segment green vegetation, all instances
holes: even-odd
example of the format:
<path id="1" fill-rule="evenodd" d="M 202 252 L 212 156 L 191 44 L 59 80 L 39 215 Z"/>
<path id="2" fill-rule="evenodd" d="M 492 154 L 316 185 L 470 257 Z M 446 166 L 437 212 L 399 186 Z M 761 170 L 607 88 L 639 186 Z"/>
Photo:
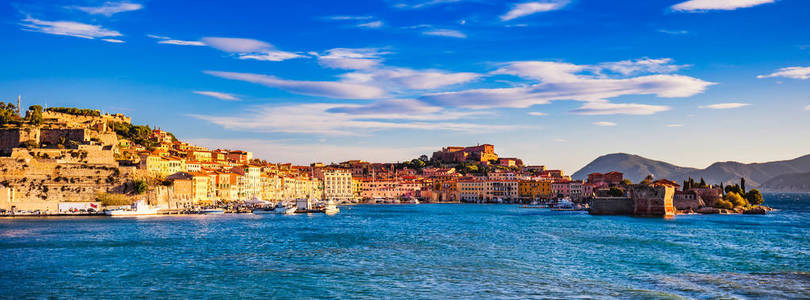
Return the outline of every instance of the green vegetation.
<path id="1" fill-rule="evenodd" d="M 80 116 L 93 116 L 97 117 L 101 115 L 99 110 L 88 109 L 84 109 L 65 107 L 51 107 L 46 110 L 52 112 L 63 113 Z"/>
<path id="2" fill-rule="evenodd" d="M 0 126 L 10 124 L 14 125 L 18 125 L 22 124 L 21 119 L 16 112 L 16 108 L 17 109 L 15 105 L 11 103 L 6 103 L 0 102 Z"/>
<path id="3" fill-rule="evenodd" d="M 133 187 L 134 193 L 139 195 L 145 193 L 148 189 L 148 185 L 146 181 L 142 180 L 138 179 L 140 180 L 135 180 L 133 183 Z"/>
<path id="4" fill-rule="evenodd" d="M 695 188 L 708 188 L 711 186 L 707 185 L 707 184 L 703 178 L 701 178 L 699 183 L 696 183 L 694 179 L 690 177 L 688 180 L 685 180 L 682 187 L 684 192 L 685 191 Z"/>
<path id="5" fill-rule="evenodd" d="M 644 184 L 647 185 L 651 184 L 654 179 L 655 178 L 651 175 L 647 175 L 644 180 L 641 181 L 640 184 Z"/>
<path id="6" fill-rule="evenodd" d="M 745 194 L 745 199 L 752 205 L 760 205 L 764 203 L 764 199 L 762 195 L 759 190 L 755 189 L 751 189 L 750 191 Z"/>
<path id="7" fill-rule="evenodd" d="M 28 117 L 27 121 L 33 125 L 38 126 L 42 124 L 44 120 L 43 117 L 43 110 L 42 106 L 38 105 L 33 105 L 29 107 L 29 111 L 31 111 L 30 115 L 26 116 Z"/>
<path id="8" fill-rule="evenodd" d="M 629 181 L 631 180 L 625 178 L 621 181 L 621 185 L 625 186 L 629 186 L 632 185 L 632 181 Z"/>
<path id="9" fill-rule="evenodd" d="M 134 201 L 126 195 L 122 194 L 106 193 L 101 193 L 96 196 L 96 200 L 100 202 L 105 206 L 112 206 L 131 205 Z"/>
<path id="10" fill-rule="evenodd" d="M 152 132 L 152 129 L 147 126 L 141 125 L 133 125 L 128 123 L 120 122 L 110 122 L 109 126 L 114 130 L 119 137 L 127 139 L 136 144 L 143 146 L 147 148 L 151 148 L 156 146 L 158 142 L 148 139 Z"/>

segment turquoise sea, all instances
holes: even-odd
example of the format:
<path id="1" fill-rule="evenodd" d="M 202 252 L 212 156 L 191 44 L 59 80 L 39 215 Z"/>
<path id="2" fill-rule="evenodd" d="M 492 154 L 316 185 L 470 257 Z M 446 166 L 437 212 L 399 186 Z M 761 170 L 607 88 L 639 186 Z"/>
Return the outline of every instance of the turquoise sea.
<path id="1" fill-rule="evenodd" d="M 581 212 L 559 212 L 508 205 L 438 204 L 342 207 L 339 215 L 256 216 L 251 214 L 136 218 L 50 218 L 0 219 L 0 298 L 254 298 L 525 298 L 810 298 L 810 195 L 783 194 L 766 196 L 767 204 L 782 210 L 763 216 L 731 215 L 679 216 L 673 219 L 591 216 Z"/>

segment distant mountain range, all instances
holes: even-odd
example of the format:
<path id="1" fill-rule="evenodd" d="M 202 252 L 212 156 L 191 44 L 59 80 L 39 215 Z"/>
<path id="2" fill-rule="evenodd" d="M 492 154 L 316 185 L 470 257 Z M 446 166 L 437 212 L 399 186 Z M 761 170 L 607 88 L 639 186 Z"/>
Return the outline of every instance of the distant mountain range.
<path id="1" fill-rule="evenodd" d="M 729 183 L 738 183 L 741 177 L 745 177 L 747 186 L 759 188 L 770 191 L 801 192 L 810 192 L 810 154 L 791 160 L 747 164 L 736 162 L 717 162 L 704 169 L 677 166 L 669 163 L 649 159 L 636 155 L 621 153 L 602 155 L 572 175 L 573 179 L 587 179 L 587 175 L 591 173 L 616 171 L 624 173 L 624 177 L 634 182 L 642 180 L 648 175 L 652 174 L 656 178 L 665 178 L 680 182 L 690 177 L 697 180 L 703 177 L 708 184 Z"/>

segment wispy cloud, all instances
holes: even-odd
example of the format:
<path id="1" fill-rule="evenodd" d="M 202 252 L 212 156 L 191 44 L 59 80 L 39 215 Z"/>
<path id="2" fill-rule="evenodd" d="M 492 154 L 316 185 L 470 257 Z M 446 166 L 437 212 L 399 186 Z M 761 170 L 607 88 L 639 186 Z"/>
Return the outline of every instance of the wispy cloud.
<path id="1" fill-rule="evenodd" d="M 436 36 L 447 37 L 458 38 L 462 38 L 462 39 L 467 37 L 467 35 L 457 30 L 447 29 L 431 29 L 429 30 L 423 31 L 422 34 L 427 35 Z"/>
<path id="2" fill-rule="evenodd" d="M 198 41 L 190 41 L 180 40 L 171 39 L 167 40 L 163 40 L 158 42 L 160 44 L 180 45 L 183 46 L 206 46 L 206 44 L 202 42 Z"/>
<path id="3" fill-rule="evenodd" d="M 221 100 L 232 101 L 238 101 L 241 100 L 237 97 L 231 94 L 219 92 L 211 91 L 193 91 L 193 93 L 197 94 L 216 98 Z"/>
<path id="4" fill-rule="evenodd" d="M 267 105 L 252 108 L 241 114 L 230 116 L 192 115 L 190 116 L 222 126 L 227 129 L 260 132 L 275 132 L 345 136 L 350 135 L 367 135 L 376 131 L 396 129 L 427 130 L 431 131 L 484 132 L 512 129 L 516 126 L 483 124 L 447 121 L 470 117 L 476 113 L 445 111 L 441 108 L 431 106 L 415 100 L 395 100 L 371 103 L 366 105 L 314 103 L 276 106 Z M 274 118 L 266 118 L 269 114 Z"/>
<path id="5" fill-rule="evenodd" d="M 579 108 L 571 111 L 573 113 L 583 115 L 613 115 L 617 114 L 636 115 L 649 115 L 665 111 L 670 110 L 670 107 L 666 106 L 639 104 L 620 104 L 604 102 L 589 102 L 584 104 Z"/>
<path id="6" fill-rule="evenodd" d="M 803 80 L 810 79 L 810 67 L 785 67 L 787 68 L 782 68 L 773 73 L 766 75 L 760 75 L 756 78 L 767 78 L 780 77 Z"/>
<path id="7" fill-rule="evenodd" d="M 507 21 L 526 16 L 537 13 L 558 10 L 562 8 L 569 3 L 566 1 L 552 1 L 546 2 L 534 1 L 532 2 L 528 2 L 516 4 L 506 13 L 499 18 L 503 21 Z"/>
<path id="8" fill-rule="evenodd" d="M 383 26 L 383 22 L 378 20 L 379 21 L 372 21 L 370 22 L 357 24 L 356 27 L 362 28 L 366 28 L 370 29 L 379 28 Z"/>
<path id="9" fill-rule="evenodd" d="M 240 59 L 248 59 L 264 61 L 271 61 L 275 62 L 304 57 L 305 56 L 295 53 L 278 50 L 270 44 L 265 42 L 253 39 L 241 38 L 215 37 L 206 37 L 201 40 L 206 45 L 224 52 L 235 54 Z"/>
<path id="10" fill-rule="evenodd" d="M 460 2 L 464 0 L 427 0 L 429 1 L 421 0 L 405 0 L 403 1 L 397 1 L 393 6 L 397 8 L 404 9 L 418 9 L 427 7 L 435 5 L 453 3 Z"/>
<path id="11" fill-rule="evenodd" d="M 100 39 L 103 41 L 112 43 L 116 43 L 120 44 L 121 43 L 125 43 L 125 41 L 118 39 Z"/>
<path id="12" fill-rule="evenodd" d="M 547 113 L 539 112 L 528 112 L 528 115 L 533 116 L 545 116 L 549 115 Z"/>
<path id="13" fill-rule="evenodd" d="M 383 89 L 370 85 L 342 82 L 320 81 L 306 81 L 288 80 L 282 79 L 272 76 L 260 74 L 213 71 L 205 71 L 204 73 L 214 76 L 227 79 L 243 81 L 259 84 L 270 87 L 279 88 L 294 93 L 306 95 L 323 97 L 347 99 L 371 99 L 384 97 L 385 93 Z"/>
<path id="14" fill-rule="evenodd" d="M 678 65 L 672 64 L 673 60 L 670 58 L 655 59 L 645 58 L 640 58 L 642 59 L 629 60 L 614 62 L 602 63 L 597 66 L 597 69 L 601 70 L 605 70 L 618 73 L 624 75 L 628 75 L 648 73 L 671 73 L 676 72 L 684 68 L 689 67 L 689 65 Z"/>
<path id="15" fill-rule="evenodd" d="M 718 110 L 725 109 L 734 109 L 749 106 L 752 104 L 742 103 L 719 103 L 717 104 L 706 105 L 704 106 L 699 106 L 699 108 L 706 109 L 714 109 Z"/>
<path id="16" fill-rule="evenodd" d="M 218 148 L 236 148 L 253 152 L 256 157 L 272 158 L 275 162 L 291 162 L 295 164 L 308 164 L 314 162 L 337 162 L 358 159 L 375 162 L 404 161 L 435 150 L 436 146 L 394 147 L 379 145 L 341 145 L 330 143 L 294 143 L 290 141 L 280 140 L 246 139 L 232 139 L 192 138 L 187 141 L 196 145 L 206 146 L 213 149 Z"/>
<path id="17" fill-rule="evenodd" d="M 143 5 L 138 3 L 126 2 L 106 2 L 100 6 L 73 6 L 72 8 L 85 12 L 89 14 L 98 15 L 103 15 L 109 17 L 115 14 L 125 12 L 134 11 L 138 10 L 143 9 Z"/>
<path id="18" fill-rule="evenodd" d="M 591 123 L 594 125 L 604 127 L 608 127 L 617 126 L 617 123 L 604 121 L 599 121 L 601 122 L 597 122 Z"/>
<path id="19" fill-rule="evenodd" d="M 684 35 L 689 34 L 689 31 L 685 30 L 675 30 L 659 29 L 658 31 L 662 33 L 673 35 Z"/>
<path id="20" fill-rule="evenodd" d="M 119 37 L 123 35 L 117 31 L 104 28 L 100 26 L 69 21 L 47 21 L 28 17 L 21 22 L 22 30 L 25 30 L 39 32 L 48 34 L 70 36 L 88 39 Z"/>
<path id="21" fill-rule="evenodd" d="M 624 104 L 618 105 L 606 103 L 606 99 L 629 95 L 647 95 L 651 94 L 664 98 L 676 98 L 687 97 L 701 93 L 713 83 L 687 76 L 668 74 L 657 74 L 626 78 L 613 79 L 597 73 L 605 67 L 597 65 L 578 65 L 560 62 L 538 61 L 521 61 L 502 64 L 500 68 L 490 73 L 494 75 L 509 75 L 540 82 L 532 85 L 503 88 L 477 89 L 429 94 L 424 96 L 426 100 L 446 105 L 478 109 L 500 107 L 523 108 L 539 104 L 545 104 L 557 100 L 572 100 L 596 103 L 587 105 L 575 112 L 594 114 L 620 113 L 647 114 L 667 110 L 669 107 L 638 104 Z M 660 71 L 658 67 L 653 69 Z"/>
<path id="22" fill-rule="evenodd" d="M 356 70 L 368 69 L 379 66 L 383 60 L 382 56 L 389 53 L 375 48 L 335 48 L 326 51 L 323 55 L 316 52 L 310 52 L 309 54 L 318 58 L 318 62 L 322 65 L 330 68 Z"/>
<path id="23" fill-rule="evenodd" d="M 683 127 L 685 126 L 682 124 L 667 124 L 666 127 L 672 128 L 676 128 Z"/>
<path id="24" fill-rule="evenodd" d="M 361 20 L 368 20 L 374 18 L 371 16 L 366 16 L 346 15 L 338 15 L 336 16 L 331 16 L 325 17 L 325 19 L 330 20 L 340 21 L 343 20 L 356 20 L 354 21 Z"/>
<path id="25" fill-rule="evenodd" d="M 289 80 L 261 74 L 209 71 L 205 73 L 219 77 L 250 82 L 286 90 L 294 93 L 315 96 L 346 99 L 367 99 L 382 98 L 389 95 L 421 90 L 430 90 L 469 82 L 480 78 L 481 74 L 465 72 L 449 72 L 435 69 L 419 70 L 407 68 L 386 66 L 382 64 L 382 56 L 389 53 L 379 49 L 369 48 L 337 48 L 328 50 L 323 53 L 310 52 L 309 55 L 317 57 L 320 64 L 330 68 L 352 70 L 351 72 L 338 75 L 338 81 L 307 81 Z M 250 50 L 248 49 L 230 49 L 234 50 Z"/>
<path id="26" fill-rule="evenodd" d="M 739 8 L 746 8 L 774 2 L 776 0 L 692 0 L 684 2 L 672 6 L 672 9 L 676 11 L 692 12 L 696 12 L 714 10 L 735 10 Z"/>
<path id="27" fill-rule="evenodd" d="M 207 46 L 207 44 L 201 41 L 194 41 L 184 40 L 172 39 L 171 37 L 151 34 L 147 34 L 147 37 L 158 39 L 158 44 L 164 44 L 184 46 Z"/>

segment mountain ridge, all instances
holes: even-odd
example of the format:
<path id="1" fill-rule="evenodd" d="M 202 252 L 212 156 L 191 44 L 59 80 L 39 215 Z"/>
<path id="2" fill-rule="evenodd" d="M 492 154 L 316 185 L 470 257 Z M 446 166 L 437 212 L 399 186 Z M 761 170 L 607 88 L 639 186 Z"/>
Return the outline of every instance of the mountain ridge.
<path id="1" fill-rule="evenodd" d="M 599 157 L 572 175 L 573 179 L 586 179 L 589 173 L 617 171 L 624 173 L 626 178 L 636 182 L 641 180 L 648 175 L 652 175 L 656 178 L 664 178 L 680 182 L 691 177 L 695 179 L 704 178 L 707 183 L 737 183 L 743 176 L 750 187 L 760 187 L 766 182 L 779 176 L 788 176 L 792 174 L 810 173 L 810 155 L 801 156 L 794 159 L 759 163 L 743 163 L 735 161 L 716 162 L 703 169 L 679 166 L 662 161 L 650 159 L 635 154 L 621 153 L 613 153 Z M 776 192 L 781 189 L 774 182 L 772 187 Z"/>

